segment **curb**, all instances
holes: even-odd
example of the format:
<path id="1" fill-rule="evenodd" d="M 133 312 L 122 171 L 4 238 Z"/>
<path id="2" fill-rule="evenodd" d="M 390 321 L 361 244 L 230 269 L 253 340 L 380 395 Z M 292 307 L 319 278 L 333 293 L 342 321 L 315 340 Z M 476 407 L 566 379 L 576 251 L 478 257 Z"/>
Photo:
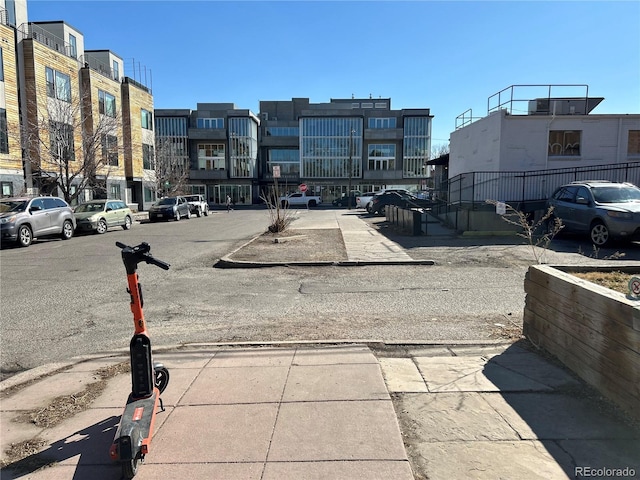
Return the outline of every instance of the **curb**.
<path id="1" fill-rule="evenodd" d="M 470 340 L 408 340 L 386 341 L 379 339 L 329 339 L 325 340 L 299 340 L 265 341 L 213 342 L 153 346 L 153 354 L 176 352 L 191 350 L 200 350 L 209 348 L 232 347 L 244 348 L 251 347 L 276 347 L 346 345 L 365 345 L 372 349 L 388 347 L 394 348 L 409 347 L 429 347 L 484 346 L 510 345 L 515 342 L 498 339 Z M 52 376 L 81 363 L 89 361 L 129 355 L 129 348 L 120 349 L 93 354 L 74 357 L 65 362 L 56 362 L 35 367 L 18 373 L 0 382 L 0 394 L 8 390 L 48 376 Z"/>
<path id="2" fill-rule="evenodd" d="M 226 256 L 217 261 L 213 268 L 223 268 L 227 269 L 236 268 L 259 268 L 285 266 L 301 266 L 305 267 L 312 266 L 333 266 L 350 267 L 378 265 L 435 265 L 435 261 L 429 260 L 413 260 L 365 261 L 354 260 L 354 261 L 347 260 L 343 261 L 297 261 L 275 262 L 257 262 L 233 260 L 228 257 L 230 256 Z"/>

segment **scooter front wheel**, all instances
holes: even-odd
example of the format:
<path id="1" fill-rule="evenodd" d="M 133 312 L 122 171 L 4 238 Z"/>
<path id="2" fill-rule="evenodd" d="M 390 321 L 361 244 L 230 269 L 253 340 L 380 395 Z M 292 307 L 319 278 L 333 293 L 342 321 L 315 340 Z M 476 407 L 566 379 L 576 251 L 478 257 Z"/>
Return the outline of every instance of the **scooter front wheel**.
<path id="1" fill-rule="evenodd" d="M 160 364 L 156 364 L 154 367 L 155 375 L 155 385 L 158 389 L 161 394 L 166 388 L 169 382 L 169 372 L 167 368 Z"/>
<path id="2" fill-rule="evenodd" d="M 140 456 L 136 456 L 135 458 L 122 462 L 122 472 L 123 478 L 128 479 L 133 479 L 136 474 L 138 470 L 139 465 L 141 462 Z"/>

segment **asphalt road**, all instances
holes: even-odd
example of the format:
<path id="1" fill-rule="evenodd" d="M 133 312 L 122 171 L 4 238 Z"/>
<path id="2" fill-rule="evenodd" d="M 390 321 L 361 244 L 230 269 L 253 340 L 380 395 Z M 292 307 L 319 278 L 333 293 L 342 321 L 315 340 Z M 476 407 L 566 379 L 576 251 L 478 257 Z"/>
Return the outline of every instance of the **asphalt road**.
<path id="1" fill-rule="evenodd" d="M 523 282 L 526 266 L 469 262 L 469 268 L 452 268 L 447 265 L 419 266 L 316 267 L 223 270 L 212 267 L 217 260 L 265 230 L 270 220 L 265 209 L 231 211 L 218 211 L 207 217 L 163 223 L 135 223 L 131 230 L 113 229 L 103 235 L 82 235 L 66 241 L 55 239 L 34 242 L 29 248 L 3 248 L 0 252 L 1 343 L 0 366 L 3 375 L 76 356 L 127 348 L 133 331 L 124 270 L 116 240 L 131 245 L 147 241 L 154 256 L 171 264 L 169 272 L 143 263 L 138 269 L 145 299 L 145 313 L 154 348 L 197 342 L 313 340 L 341 339 L 398 341 L 475 340 L 492 337 L 498 324 L 521 325 L 524 302 Z"/>

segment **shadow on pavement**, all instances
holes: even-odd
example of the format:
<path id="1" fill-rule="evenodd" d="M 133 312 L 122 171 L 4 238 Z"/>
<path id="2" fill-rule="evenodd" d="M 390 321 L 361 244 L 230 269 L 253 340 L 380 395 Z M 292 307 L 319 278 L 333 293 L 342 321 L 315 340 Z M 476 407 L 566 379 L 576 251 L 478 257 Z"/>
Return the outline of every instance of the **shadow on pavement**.
<path id="1" fill-rule="evenodd" d="M 111 462 L 108 454 L 120 417 L 112 416 L 76 432 L 69 436 L 55 441 L 46 449 L 11 464 L 2 469 L 2 479 L 11 480 L 26 477 L 38 470 L 54 464 L 51 468 L 74 468 L 73 476 L 65 477 L 80 480 L 91 478 L 95 480 L 117 480 L 121 478 L 121 469 L 119 464 Z"/>
<path id="2" fill-rule="evenodd" d="M 554 358 L 532 351 L 523 354 L 518 341 L 501 354 L 494 356 L 485 364 L 483 375 L 499 389 L 501 399 L 492 402 L 492 406 L 517 433 L 522 440 L 540 441 L 548 453 L 569 478 L 582 477 L 588 469 L 634 469 L 633 479 L 640 471 L 640 428 L 611 403 L 602 399 L 596 390 L 584 383 Z"/>

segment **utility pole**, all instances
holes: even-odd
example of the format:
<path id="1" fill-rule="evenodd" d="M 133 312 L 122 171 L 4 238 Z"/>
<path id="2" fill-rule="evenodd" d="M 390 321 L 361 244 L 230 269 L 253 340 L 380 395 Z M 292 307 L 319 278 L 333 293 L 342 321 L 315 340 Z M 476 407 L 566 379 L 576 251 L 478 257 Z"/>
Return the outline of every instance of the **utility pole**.
<path id="1" fill-rule="evenodd" d="M 348 196 L 348 209 L 351 210 L 352 206 L 352 197 L 351 193 L 352 187 L 353 165 L 353 135 L 355 131 L 352 127 L 350 131 L 349 152 L 349 165 L 348 190 L 347 194 Z"/>

